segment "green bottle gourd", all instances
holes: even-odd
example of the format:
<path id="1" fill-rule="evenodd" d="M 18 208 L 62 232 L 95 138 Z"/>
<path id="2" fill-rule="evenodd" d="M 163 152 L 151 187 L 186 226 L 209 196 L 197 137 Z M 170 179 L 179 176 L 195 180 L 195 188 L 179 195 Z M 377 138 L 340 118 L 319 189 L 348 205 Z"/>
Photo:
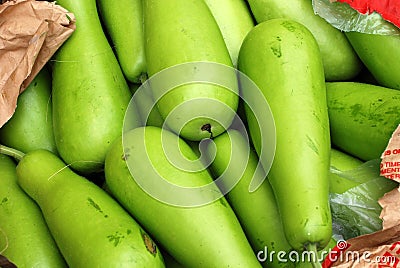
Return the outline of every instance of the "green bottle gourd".
<path id="1" fill-rule="evenodd" d="M 46 65 L 37 75 L 23 92 L 19 95 L 15 112 L 10 120 L 0 128 L 0 143 L 7 146 L 21 151 L 26 152 L 36 149 L 46 149 L 55 153 L 57 152 L 53 129 L 53 116 L 51 100 L 51 76 Z"/>
<path id="2" fill-rule="evenodd" d="M 97 11 L 95 0 L 61 0 L 56 2 L 73 13 L 76 18 L 76 30 L 55 54 L 52 68 L 53 82 L 52 80 L 54 134 L 58 151 L 63 160 L 75 170 L 82 173 L 89 173 L 101 171 L 103 167 L 105 155 L 109 145 L 119 136 L 122 130 L 124 116 L 131 96 L 129 88 L 114 54 L 104 34 Z"/>
<path id="3" fill-rule="evenodd" d="M 61 159 L 48 151 L 39 149 L 25 154 L 18 164 L 16 169 L 18 185 L 39 205 L 50 231 L 69 267 L 141 267 L 158 268 L 165 267 L 162 256 L 157 246 L 149 235 L 141 227 L 113 198 L 97 185 L 72 171 Z"/>
<path id="4" fill-rule="evenodd" d="M 250 31 L 243 43 L 239 56 L 239 69 L 257 84 L 268 102 L 274 118 L 276 129 L 276 151 L 268 176 L 276 198 L 287 240 L 296 250 L 304 250 L 305 247 L 322 249 L 328 244 L 332 234 L 332 223 L 329 202 L 329 168 L 330 144 L 329 123 L 324 74 L 321 56 L 316 40 L 310 31 L 303 25 L 291 19 L 278 18 L 260 23 Z M 253 135 L 259 128 L 258 123 L 248 106 L 246 106 L 246 114 L 253 143 L 258 154 L 265 150 L 265 146 L 261 146 L 261 140 L 268 142 L 268 137 Z M 246 88 L 242 90 L 246 98 Z M 262 162 L 263 166 L 270 164 Z"/>
<path id="5" fill-rule="evenodd" d="M 200 162 L 195 162 L 193 169 L 186 170 L 184 166 L 176 166 L 183 163 L 178 159 L 193 161 L 197 159 L 196 155 L 186 142 L 171 131 L 151 126 L 147 126 L 130 130 L 114 142 L 107 155 L 105 166 L 106 183 L 111 193 L 138 222 L 153 235 L 154 239 L 159 242 L 163 249 L 182 265 L 188 267 L 261 267 L 249 243 L 237 218 L 229 204 L 216 188 L 202 190 L 198 188 L 213 182 L 212 177 Z M 177 186 L 192 190 L 188 192 L 176 192 Z M 172 183 L 165 186 L 165 182 Z M 217 199 L 208 199 L 215 196 Z"/>
<path id="6" fill-rule="evenodd" d="M 36 203 L 25 193 L 17 183 L 16 164 L 13 159 L 6 155 L 0 154 L 0 253 L 6 257 L 18 267 L 24 268 L 35 267 L 51 268 L 56 267 L 67 267 L 63 257 L 60 252 L 50 232 L 40 209 Z"/>
<path id="7" fill-rule="evenodd" d="M 150 87 L 157 104 L 158 109 L 166 124 L 173 131 L 186 139 L 196 141 L 213 136 L 217 136 L 226 130 L 233 120 L 239 101 L 237 80 L 232 62 L 221 32 L 210 10 L 204 1 L 192 0 L 181 1 L 177 0 L 144 0 L 144 19 L 146 60 Z M 225 73 L 225 79 L 229 81 L 230 88 L 208 83 L 214 75 L 219 76 L 213 69 L 213 64 L 223 65 L 232 70 Z M 165 79 L 156 83 L 151 77 L 178 65 L 189 64 L 193 63 L 186 69 L 178 69 L 165 77 Z M 205 74 L 195 62 L 202 62 L 210 65 Z M 190 79 L 192 83 L 183 83 L 182 80 Z M 209 80 L 199 83 L 197 79 Z"/>

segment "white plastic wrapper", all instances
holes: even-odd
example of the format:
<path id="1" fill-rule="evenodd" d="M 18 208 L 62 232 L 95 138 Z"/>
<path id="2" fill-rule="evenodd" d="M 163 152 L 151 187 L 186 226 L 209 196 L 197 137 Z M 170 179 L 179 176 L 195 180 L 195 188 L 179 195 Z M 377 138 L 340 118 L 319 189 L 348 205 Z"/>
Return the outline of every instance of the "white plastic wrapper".
<path id="1" fill-rule="evenodd" d="M 323 18 L 334 27 L 344 32 L 355 31 L 364 33 L 386 35 L 400 35 L 400 29 L 393 24 L 383 19 L 380 14 L 376 13 L 376 12 L 366 15 L 360 13 L 356 10 L 346 3 L 336 2 L 332 2 L 329 0 L 312 0 L 314 11 L 316 14 Z"/>

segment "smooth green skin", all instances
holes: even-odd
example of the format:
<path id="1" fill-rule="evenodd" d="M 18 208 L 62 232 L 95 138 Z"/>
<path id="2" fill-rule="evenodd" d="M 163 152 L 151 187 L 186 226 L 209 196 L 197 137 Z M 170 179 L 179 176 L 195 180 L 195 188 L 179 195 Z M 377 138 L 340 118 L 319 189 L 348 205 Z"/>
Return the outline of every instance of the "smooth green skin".
<path id="1" fill-rule="evenodd" d="M 23 152 L 28 152 L 37 149 L 46 149 L 51 151 L 57 153 L 53 129 L 51 98 L 51 77 L 48 69 L 45 66 L 37 75 L 26 89 L 22 92 L 18 98 L 17 105 L 15 112 L 10 120 L 0 128 L 0 142 L 5 145 Z"/>
<path id="2" fill-rule="evenodd" d="M 117 1 L 103 0 L 97 0 L 98 8 L 100 17 L 104 24 L 106 30 L 110 37 L 120 65 L 125 77 L 131 82 L 136 83 L 141 82 L 141 80 L 147 71 L 145 57 L 144 41 L 143 22 L 143 15 L 142 0 L 121 0 Z"/>
<path id="3" fill-rule="evenodd" d="M 85 178 L 76 174 L 68 167 L 58 157 L 46 150 L 36 150 L 25 155 L 17 166 L 17 182 L 29 196 L 36 201 L 41 209 L 50 231 L 53 236 L 69 267 L 164 267 L 163 258 L 153 241 L 149 251 L 144 242 L 144 236 L 149 237 L 130 215 L 111 197 L 99 187 Z"/>
<path id="4" fill-rule="evenodd" d="M 309 30 L 302 25 L 290 19 L 274 19 L 259 24 L 248 34 L 242 46 L 239 56 L 239 70 L 249 76 L 259 87 L 269 104 L 275 121 L 276 133 L 276 153 L 268 177 L 274 191 L 288 242 L 296 249 L 301 250 L 308 244 L 315 244 L 320 249 L 326 246 L 331 237 L 332 226 L 329 202 L 329 161 L 330 147 L 329 126 L 325 84 L 322 62 L 317 43 Z M 246 105 L 246 111 L 251 137 L 258 155 L 264 149 L 260 147 L 262 137 L 253 135 L 258 132 L 258 123 Z M 269 163 L 262 163 L 264 167 Z"/>
<path id="5" fill-rule="evenodd" d="M 229 53 L 220 30 L 211 12 L 204 1 L 192 0 L 183 1 L 179 0 L 144 0 L 144 18 L 146 59 L 149 77 L 160 71 L 175 65 L 194 61 L 213 62 L 233 67 Z M 200 83 L 194 83 L 177 87 L 167 93 L 163 87 L 152 87 L 153 96 L 162 98 L 156 103 L 164 120 L 176 107 L 183 103 L 190 104 L 181 109 L 179 114 L 175 114 L 173 118 L 169 117 L 166 121 L 167 125 L 176 133 L 187 139 L 196 141 L 210 137 L 210 132 L 201 129 L 204 125 L 209 124 L 214 137 L 222 133 L 233 120 L 234 114 L 220 109 L 213 99 L 225 104 L 234 111 L 238 108 L 238 88 L 227 89 L 216 85 Z M 184 114 L 191 121 L 187 122 L 179 115 Z M 236 85 L 236 76 L 232 73 L 231 79 Z M 195 101 L 199 98 L 204 98 L 206 101 Z"/>
<path id="6" fill-rule="evenodd" d="M 400 123 L 400 91 L 384 87 L 361 83 L 349 82 L 331 82 L 326 84 L 331 133 L 332 144 L 343 151 L 364 161 L 380 158 L 386 147 L 393 132 Z"/>
<path id="7" fill-rule="evenodd" d="M 400 43 L 400 36 L 396 35 L 382 35 L 368 34 L 356 32 L 346 32 L 345 34 L 361 60 L 381 86 L 383 86 L 400 90 L 400 77 L 398 71 L 400 68 L 400 54 L 399 49 Z"/>
<path id="8" fill-rule="evenodd" d="M 331 151 L 331 158 L 330 162 L 331 167 L 339 171 L 345 171 L 354 169 L 363 164 L 364 162 L 354 157 L 339 150 L 332 148 Z M 330 172 L 329 176 L 330 182 L 330 193 L 341 194 L 352 188 L 361 184 L 362 182 L 353 181 L 346 178 L 340 176 L 334 173 Z"/>
<path id="9" fill-rule="evenodd" d="M 179 147 L 172 147 L 177 150 L 171 152 L 174 160 L 176 155 L 182 153 L 188 160 L 194 160 L 198 158 L 186 142 L 171 132 L 156 127 L 148 126 L 134 129 L 124 134 L 125 155 L 122 144 L 122 138 L 115 141 L 107 154 L 105 168 L 106 182 L 113 195 L 155 239 L 174 259 L 186 267 L 261 267 L 232 209 L 224 197 L 201 206 L 191 207 L 184 207 L 167 204 L 156 199 L 142 190 L 130 172 L 126 161 L 132 161 L 132 166 L 138 174 L 146 174 L 148 180 L 157 183 L 158 177 L 150 176 L 145 162 L 148 157 L 153 164 L 153 168 L 165 179 L 180 186 L 192 187 L 199 186 L 212 182 L 212 178 L 206 170 L 194 172 L 186 171 L 176 167 L 170 163 L 163 152 L 161 137 L 162 135 L 166 145 L 178 143 Z"/>
<path id="10" fill-rule="evenodd" d="M 156 105 L 152 96 L 152 93 L 146 90 L 139 89 L 141 90 L 136 90 L 134 94 L 138 94 L 134 97 L 134 100 L 141 122 L 146 122 L 142 124 L 142 126 L 147 125 L 151 126 L 162 127 L 164 123 L 164 121 Z"/>
<path id="11" fill-rule="evenodd" d="M 211 11 L 220 29 L 224 39 L 227 47 L 234 67 L 236 67 L 240 48 L 243 41 L 248 32 L 252 29 L 255 25 L 252 15 L 244 0 L 205 0 L 205 2 Z"/>
<path id="12" fill-rule="evenodd" d="M 16 165 L 10 157 L 0 154 L 0 253 L 6 257 L 16 265 L 21 268 L 42 267 L 67 267 L 67 266 L 55 242 L 50 233 L 39 207 L 17 184 Z"/>
<path id="13" fill-rule="evenodd" d="M 257 168 L 258 160 L 256 152 L 251 149 L 242 134 L 236 130 L 231 129 L 212 140 L 216 146 L 216 156 L 211 165 L 211 169 L 216 179 L 224 173 L 225 178 L 241 179 L 226 196 L 227 200 L 231 205 L 241 224 L 255 253 L 262 251 L 267 247 L 269 252 L 273 251 L 277 252 L 284 251 L 288 254 L 292 249 L 286 239 L 275 198 L 274 194 L 268 180 L 264 181 L 257 190 L 253 192 L 249 192 L 249 185 L 254 176 L 265 178 L 266 174 L 262 168 Z M 278 259 L 274 258 L 272 263 L 268 258 L 262 265 L 266 267 L 294 267 L 294 263 L 288 262 L 279 263 Z M 207 154 L 211 156 L 214 151 L 213 147 L 207 146 Z"/>
<path id="14" fill-rule="evenodd" d="M 342 32 L 335 28 L 319 16 L 315 14 L 312 5 L 312 1 L 308 0 L 291 0 L 287 1 L 275 0 L 248 0 L 252 12 L 255 18 L 258 23 L 275 18 L 286 18 L 295 20 L 306 26 L 313 34 L 317 41 L 322 55 L 325 77 L 327 81 L 349 80 L 356 76 L 360 72 L 362 65 L 354 50 Z"/>
<path id="15" fill-rule="evenodd" d="M 73 12 L 76 18 L 76 30 L 57 52 L 54 58 L 52 91 L 53 101 L 53 119 L 55 139 L 59 154 L 66 163 L 70 164 L 74 170 L 83 173 L 97 172 L 102 170 L 107 149 L 112 142 L 121 132 L 125 111 L 131 96 L 129 88 L 112 50 L 103 32 L 97 12 L 95 0 L 59 0 L 58 4 Z"/>

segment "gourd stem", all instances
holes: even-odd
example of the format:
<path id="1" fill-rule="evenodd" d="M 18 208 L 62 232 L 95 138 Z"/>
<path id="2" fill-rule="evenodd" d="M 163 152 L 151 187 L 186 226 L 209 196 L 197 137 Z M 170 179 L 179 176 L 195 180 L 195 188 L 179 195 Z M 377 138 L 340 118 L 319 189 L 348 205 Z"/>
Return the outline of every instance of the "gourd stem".
<path id="1" fill-rule="evenodd" d="M 307 245 L 306 249 L 310 254 L 308 255 L 312 257 L 312 260 L 310 260 L 311 264 L 313 268 L 322 268 L 322 266 L 320 262 L 318 260 L 318 252 L 317 247 L 315 243 L 311 243 Z"/>
<path id="2" fill-rule="evenodd" d="M 18 161 L 20 161 L 23 157 L 25 154 L 22 152 L 18 150 L 5 146 L 0 144 L 0 154 L 2 154 L 7 155 L 12 157 Z"/>

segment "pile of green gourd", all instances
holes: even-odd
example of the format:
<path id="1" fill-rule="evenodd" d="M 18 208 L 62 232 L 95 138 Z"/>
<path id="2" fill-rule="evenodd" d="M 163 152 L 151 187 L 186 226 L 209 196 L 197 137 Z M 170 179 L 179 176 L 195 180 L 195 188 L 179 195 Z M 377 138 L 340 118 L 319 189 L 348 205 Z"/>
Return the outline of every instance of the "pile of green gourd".
<path id="1" fill-rule="evenodd" d="M 367 161 L 380 157 L 392 133 L 400 121 L 400 37 L 340 32 L 314 13 L 310 0 L 118 0 L 58 0 L 56 4 L 63 6 L 76 16 L 76 30 L 20 96 L 15 114 L 0 130 L 0 249 L 0 253 L 19 267 L 206 267 L 272 267 L 321 266 L 322 259 L 301 263 L 287 260 L 290 253 L 315 252 L 333 247 L 332 216 L 329 201 L 330 192 L 341 193 L 359 184 L 331 174 L 330 167 L 354 168 Z M 205 62 L 225 65 L 251 79 L 263 94 L 273 116 L 273 139 L 262 134 L 272 130 L 260 127 L 257 116 L 243 100 L 252 96 L 235 76 L 226 77 L 238 87 L 230 89 L 218 85 L 198 82 L 181 85 L 168 92 L 152 87 L 132 104 L 131 99 L 145 81 L 160 72 L 177 65 L 192 62 Z M 222 175 L 241 178 L 226 195 L 196 207 L 172 205 L 154 198 L 137 183 L 134 174 L 157 184 L 157 175 L 181 187 L 198 187 L 209 184 Z M 201 170 L 190 172 L 178 168 L 163 152 L 164 144 L 174 144 L 171 154 L 191 161 L 214 154 L 213 161 Z M 216 105 L 222 103 L 241 117 L 248 131 L 249 139 L 231 125 L 235 117 Z M 274 148 L 272 163 L 259 161 L 260 154 L 267 154 Z M 166 117 L 186 101 L 192 103 L 173 117 Z M 248 191 L 253 179 L 264 182 L 254 191 Z M 127 110 L 131 105 L 129 126 L 125 128 Z M 203 149 L 199 149 L 199 141 L 211 139 Z M 390 69 L 376 67 L 383 61 Z M 161 96 L 153 108 L 153 96 Z M 385 191 L 398 186 L 393 182 Z M 148 171 L 149 162 L 155 172 Z M 193 118 L 183 123 L 183 118 Z M 187 195 L 187 199 L 198 197 Z"/>

